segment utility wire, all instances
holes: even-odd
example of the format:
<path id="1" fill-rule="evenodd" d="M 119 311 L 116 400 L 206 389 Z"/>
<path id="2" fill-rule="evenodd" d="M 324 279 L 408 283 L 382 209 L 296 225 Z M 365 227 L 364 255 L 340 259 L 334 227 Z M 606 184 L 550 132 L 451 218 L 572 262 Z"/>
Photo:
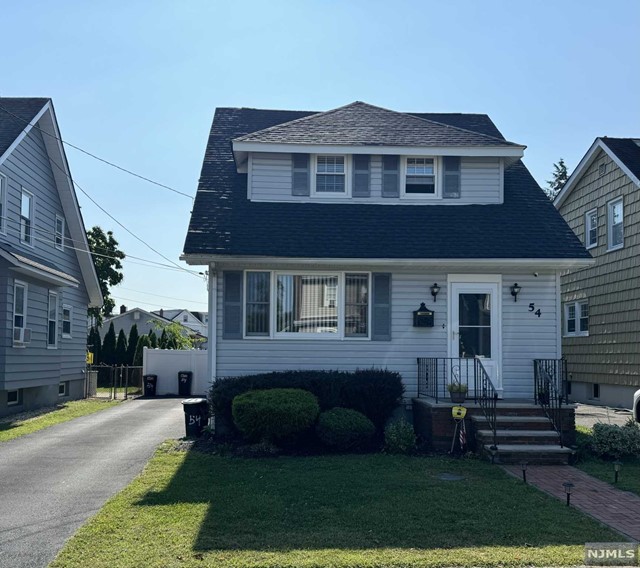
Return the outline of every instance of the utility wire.
<path id="1" fill-rule="evenodd" d="M 141 304 L 149 306 L 159 306 L 159 304 L 158 303 L 154 303 L 146 302 L 120 296 L 114 293 L 115 290 L 112 289 L 110 292 L 111 297 L 115 300 L 122 301 L 133 302 L 137 304 Z"/>
<path id="2" fill-rule="evenodd" d="M 113 288 L 112 291 L 122 290 L 129 291 L 136 293 L 140 293 L 157 297 L 179 301 L 195 303 L 203 305 L 207 305 L 207 302 L 193 301 L 195 300 L 189 299 L 172 297 L 156 294 L 150 293 L 146 291 L 143 291 L 125 288 L 118 285 L 117 288 Z M 130 300 L 133 301 L 138 301 L 136 300 Z"/>
<path id="3" fill-rule="evenodd" d="M 189 198 L 193 200 L 193 196 L 139 174 L 100 157 L 84 149 L 48 132 L 27 120 L 22 118 L 8 110 L 7 108 L 0 104 L 0 110 L 1 110 L 18 120 L 25 123 L 38 130 L 42 133 L 50 137 L 95 159 L 119 170 L 157 186 L 166 189 L 175 193 Z"/>

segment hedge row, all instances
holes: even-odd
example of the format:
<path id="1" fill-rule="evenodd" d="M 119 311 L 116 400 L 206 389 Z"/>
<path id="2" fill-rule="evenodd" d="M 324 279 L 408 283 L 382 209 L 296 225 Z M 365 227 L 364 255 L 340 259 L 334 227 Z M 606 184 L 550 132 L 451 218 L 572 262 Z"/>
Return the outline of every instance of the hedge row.
<path id="1" fill-rule="evenodd" d="M 308 390 L 317 397 L 321 412 L 337 407 L 348 408 L 359 411 L 371 420 L 380 432 L 383 428 L 385 423 L 402 399 L 404 390 L 400 373 L 379 369 L 362 369 L 354 372 L 334 371 L 286 371 L 216 379 L 209 392 L 209 400 L 216 419 L 222 420 L 226 426 L 233 428 L 232 402 L 235 397 L 248 391 L 259 389 L 290 388 Z"/>

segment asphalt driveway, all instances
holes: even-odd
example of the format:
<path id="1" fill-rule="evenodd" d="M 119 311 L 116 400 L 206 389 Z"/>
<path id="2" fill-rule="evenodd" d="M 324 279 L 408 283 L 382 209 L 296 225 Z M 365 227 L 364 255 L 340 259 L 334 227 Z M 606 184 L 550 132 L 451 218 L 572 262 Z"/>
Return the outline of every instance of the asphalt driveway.
<path id="1" fill-rule="evenodd" d="M 115 407 L 0 444 L 0 568 L 43 568 L 53 559 L 69 537 L 113 495 L 127 485 L 142 469 L 160 443 L 168 438 L 177 438 L 184 435 L 184 421 L 181 401 L 177 399 L 137 400 L 126 401 Z"/>

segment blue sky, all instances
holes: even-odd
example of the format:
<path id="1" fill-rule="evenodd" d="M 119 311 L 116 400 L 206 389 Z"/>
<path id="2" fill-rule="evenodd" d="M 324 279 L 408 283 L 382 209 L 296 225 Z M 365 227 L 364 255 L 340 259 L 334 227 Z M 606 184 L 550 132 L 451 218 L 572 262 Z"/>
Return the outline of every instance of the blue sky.
<path id="1" fill-rule="evenodd" d="M 563 156 L 571 171 L 597 135 L 640 137 L 640 47 L 637 40 L 640 27 L 640 2 L 636 0 L 577 0 L 524 2 L 502 1 L 263 1 L 223 2 L 196 0 L 113 1 L 100 3 L 62 0 L 58 2 L 15 2 L 3 8 L 0 59 L 0 96 L 52 96 L 64 138 L 105 158 L 189 194 L 194 195 L 214 108 L 224 106 L 327 110 L 359 99 L 395 110 L 423 112 L 477 112 L 489 114 L 507 139 L 528 145 L 524 161 L 541 185 L 549 178 L 553 163 Z M 119 221 L 176 263 L 181 253 L 192 201 L 116 171 L 69 148 L 68 155 L 75 180 Z M 118 302 L 147 309 L 178 307 L 206 310 L 206 289 L 201 276 L 125 262 L 125 280 L 113 293 Z M 80 194 L 85 223 L 113 230 L 125 253 L 167 263 L 123 231 Z"/>

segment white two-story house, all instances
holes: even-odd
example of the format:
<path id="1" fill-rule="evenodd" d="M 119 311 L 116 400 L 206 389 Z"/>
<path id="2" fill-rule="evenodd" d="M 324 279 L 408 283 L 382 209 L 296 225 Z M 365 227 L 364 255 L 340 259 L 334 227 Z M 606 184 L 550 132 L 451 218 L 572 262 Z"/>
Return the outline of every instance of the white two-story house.
<path id="1" fill-rule="evenodd" d="M 506 140 L 486 115 L 396 112 L 358 102 L 326 112 L 281 111 L 222 107 L 215 112 L 183 256 L 189 264 L 207 266 L 209 277 L 209 378 L 291 369 L 345 369 L 380 367 L 401 372 L 408 396 L 444 397 L 449 381 L 468 382 L 470 393 L 477 387 L 474 367 L 479 363 L 500 399 L 521 399 L 534 397 L 534 360 L 558 361 L 561 357 L 560 272 L 592 263 L 590 256 L 521 162 L 526 147 Z"/>
<path id="2" fill-rule="evenodd" d="M 102 305 L 102 296 L 87 242 L 85 230 L 60 136 L 52 102 L 44 98 L 0 98 L 0 318 L 4 323 L 0 328 L 0 416 L 84 396 L 87 307 Z"/>

